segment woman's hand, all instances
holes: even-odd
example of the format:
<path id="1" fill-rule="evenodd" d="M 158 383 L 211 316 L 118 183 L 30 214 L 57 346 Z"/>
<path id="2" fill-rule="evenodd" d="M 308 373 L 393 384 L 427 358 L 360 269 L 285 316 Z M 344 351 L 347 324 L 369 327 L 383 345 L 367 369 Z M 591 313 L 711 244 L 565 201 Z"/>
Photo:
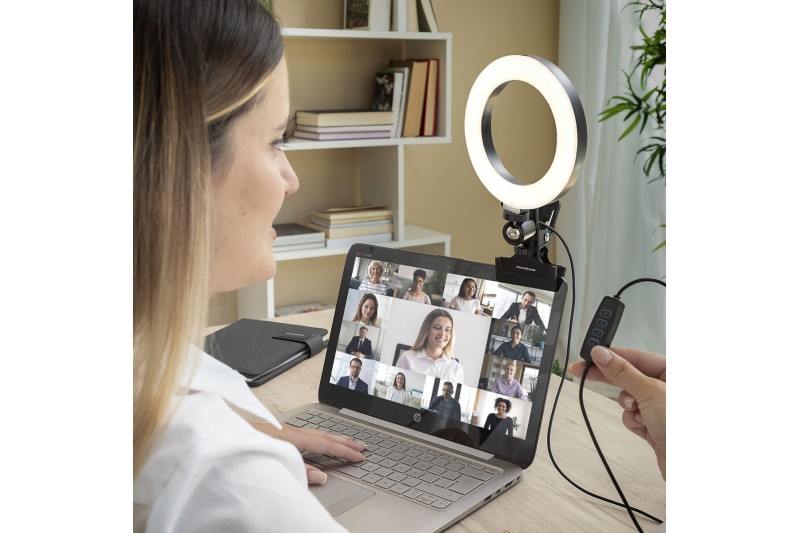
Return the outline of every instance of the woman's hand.
<path id="1" fill-rule="evenodd" d="M 283 429 L 278 429 L 270 423 L 254 423 L 253 427 L 271 436 L 292 443 L 300 452 L 307 451 L 334 456 L 355 463 L 366 460 L 361 453 L 367 446 L 363 443 L 344 436 L 334 435 L 320 430 L 297 428 L 284 422 Z M 317 468 L 306 463 L 307 476 L 309 484 L 323 484 L 327 479 L 327 475 Z"/>
<path id="2" fill-rule="evenodd" d="M 666 479 L 666 358 L 660 355 L 638 350 L 614 347 L 613 351 L 601 346 L 597 346 L 592 349 L 591 354 L 594 364 L 589 370 L 586 378 L 607 383 L 623 389 L 619 396 L 618 402 L 623 409 L 622 422 L 631 431 L 646 440 L 654 450 L 663 479 Z M 570 373 L 581 378 L 586 366 L 586 361 L 580 360 L 570 366 Z"/>

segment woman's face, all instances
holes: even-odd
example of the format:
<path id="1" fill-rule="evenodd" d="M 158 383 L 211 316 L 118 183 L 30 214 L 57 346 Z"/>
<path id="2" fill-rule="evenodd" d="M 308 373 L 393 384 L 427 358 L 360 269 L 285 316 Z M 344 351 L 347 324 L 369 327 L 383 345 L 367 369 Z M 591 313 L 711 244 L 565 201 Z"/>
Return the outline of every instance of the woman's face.
<path id="1" fill-rule="evenodd" d="M 383 272 L 383 268 L 379 265 L 378 264 L 374 264 L 369 267 L 369 271 L 370 277 L 373 281 L 377 280 L 381 276 Z"/>
<path id="2" fill-rule="evenodd" d="M 426 345 L 439 349 L 443 349 L 448 343 L 452 334 L 452 322 L 446 317 L 437 317 L 433 323 L 426 340 Z"/>
<path id="3" fill-rule="evenodd" d="M 372 299 L 368 299 L 363 302 L 361 309 L 361 314 L 362 318 L 366 319 L 370 319 L 373 317 L 375 310 L 375 303 Z"/>
<path id="4" fill-rule="evenodd" d="M 496 407 L 497 414 L 501 417 L 505 415 L 506 411 L 506 404 L 503 402 L 499 402 Z"/>
<path id="5" fill-rule="evenodd" d="M 289 113 L 288 75 L 284 58 L 270 75 L 260 94 L 260 101 L 248 112 L 234 123 L 229 133 L 228 160 L 221 162 L 220 168 L 213 176 L 213 212 L 209 288 L 211 294 L 237 289 L 252 283 L 274 277 L 276 270 L 276 264 L 272 254 L 272 246 L 277 234 L 272 226 L 286 196 L 297 191 L 299 182 L 281 147 Z"/>
<path id="6" fill-rule="evenodd" d="M 476 291 L 476 286 L 474 282 L 470 280 L 470 281 L 466 282 L 465 286 L 464 287 L 464 292 L 466 299 L 470 299 L 475 295 Z"/>
<path id="7" fill-rule="evenodd" d="M 418 276 L 414 278 L 413 287 L 414 291 L 418 292 L 421 291 L 424 285 L 424 281 L 425 281 L 422 277 Z"/>
<path id="8" fill-rule="evenodd" d="M 405 379 L 404 375 L 400 374 L 399 373 L 396 377 L 395 382 L 395 386 L 397 389 L 401 389 L 404 387 L 405 383 Z"/>

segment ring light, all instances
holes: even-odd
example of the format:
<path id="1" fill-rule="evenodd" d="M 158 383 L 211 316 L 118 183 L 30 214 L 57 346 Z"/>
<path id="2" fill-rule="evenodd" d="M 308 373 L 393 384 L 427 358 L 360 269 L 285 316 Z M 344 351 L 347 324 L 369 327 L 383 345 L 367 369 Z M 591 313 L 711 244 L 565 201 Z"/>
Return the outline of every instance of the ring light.
<path id="1" fill-rule="evenodd" d="M 583 165 L 586 151 L 587 135 L 585 115 L 576 91 L 564 73 L 551 62 L 534 56 L 512 55 L 496 59 L 482 71 L 474 83 L 467 101 L 464 124 L 466 145 L 474 169 L 486 189 L 506 207 L 518 210 L 532 210 L 551 203 L 567 193 L 577 180 Z M 542 94 L 552 111 L 556 127 L 556 148 L 553 162 L 543 177 L 534 183 L 525 186 L 505 168 L 497 155 L 492 138 L 491 121 L 493 108 L 502 90 L 512 81 L 522 81 L 532 86 Z"/>

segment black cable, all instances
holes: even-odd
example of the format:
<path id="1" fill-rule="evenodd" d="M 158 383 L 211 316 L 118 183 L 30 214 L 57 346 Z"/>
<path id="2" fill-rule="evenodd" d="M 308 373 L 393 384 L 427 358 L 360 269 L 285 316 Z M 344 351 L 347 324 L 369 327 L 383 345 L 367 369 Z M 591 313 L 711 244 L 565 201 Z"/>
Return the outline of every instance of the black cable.
<path id="1" fill-rule="evenodd" d="M 566 353 L 564 367 L 556 394 L 554 399 L 549 422 L 546 441 L 549 456 L 553 465 L 562 477 L 578 490 L 592 497 L 619 507 L 638 513 L 656 523 L 661 524 L 662 520 L 648 513 L 637 508 L 631 508 L 625 504 L 621 503 L 597 494 L 583 488 L 566 475 L 557 464 L 552 450 L 551 439 L 552 427 L 556 409 L 567 371 L 569 360 L 572 330 L 576 299 L 574 264 L 570 250 L 563 238 L 555 229 L 545 223 L 539 222 L 540 226 L 545 228 L 557 236 L 567 252 L 570 264 L 571 277 L 573 287 L 571 309 L 568 330 Z M 620 290 L 619 294 L 627 288 L 630 284 Z M 599 446 L 595 443 L 596 448 L 599 453 Z M 579 391 L 582 395 L 582 386 Z M 584 410 L 584 419 L 586 415 Z"/>
<path id="2" fill-rule="evenodd" d="M 653 278 L 639 278 L 639 279 L 632 281 L 628 283 L 620 289 L 614 297 L 619 298 L 624 291 L 631 286 L 643 282 L 652 282 L 660 284 L 666 288 L 666 284 L 664 281 Z"/>
<path id="3" fill-rule="evenodd" d="M 636 518 L 633 511 L 626 498 L 601 450 L 598 442 L 595 436 L 588 418 L 584 404 L 583 395 L 585 381 L 589 370 L 593 364 L 587 362 L 581 379 L 579 391 L 579 401 L 584 420 L 588 431 L 598 454 L 602 462 L 628 513 L 631 519 L 639 532 L 644 533 Z"/>

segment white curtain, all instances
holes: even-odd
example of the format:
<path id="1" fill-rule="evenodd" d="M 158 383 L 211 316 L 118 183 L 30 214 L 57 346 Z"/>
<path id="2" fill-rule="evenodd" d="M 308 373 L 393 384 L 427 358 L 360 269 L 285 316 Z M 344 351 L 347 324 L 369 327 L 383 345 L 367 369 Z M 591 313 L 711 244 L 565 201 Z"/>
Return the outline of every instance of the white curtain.
<path id="1" fill-rule="evenodd" d="M 598 123 L 598 116 L 613 95 L 625 94 L 623 70 L 630 71 L 632 64 L 631 45 L 640 40 L 638 16 L 631 7 L 625 8 L 629 0 L 561 0 L 559 42 L 559 66 L 572 81 L 582 101 L 587 118 L 588 146 L 584 168 L 576 185 L 561 201 L 561 212 L 556 228 L 566 241 L 574 258 L 577 296 L 570 360 L 574 361 L 593 314 L 604 295 L 612 296 L 628 282 L 641 277 L 666 279 L 666 249 L 651 251 L 665 239 L 666 207 L 665 183 L 661 181 L 650 183 L 642 168 L 644 158 L 635 154 L 649 135 L 647 130 L 640 136 L 637 130 L 622 141 L 616 141 L 626 127 L 619 115 L 602 123 Z M 626 290 L 622 295 L 625 311 L 614 343 L 666 354 L 666 291 L 662 286 L 651 283 L 640 283 Z M 558 263 L 568 267 L 567 255 L 559 243 L 557 250 Z M 566 341 L 567 325 L 566 319 L 562 328 L 562 342 Z"/>

